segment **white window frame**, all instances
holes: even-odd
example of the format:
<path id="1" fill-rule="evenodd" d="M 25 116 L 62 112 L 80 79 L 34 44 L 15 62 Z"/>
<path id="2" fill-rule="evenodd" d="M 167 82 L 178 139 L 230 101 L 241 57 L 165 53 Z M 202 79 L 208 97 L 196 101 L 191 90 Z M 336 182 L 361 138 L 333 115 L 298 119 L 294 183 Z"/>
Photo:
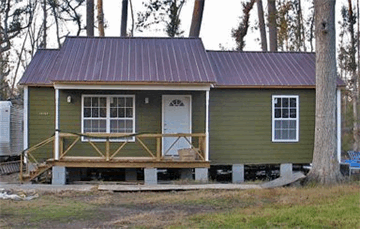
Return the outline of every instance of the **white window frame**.
<path id="1" fill-rule="evenodd" d="M 299 114 L 300 104 L 299 95 L 272 95 L 272 142 L 299 142 Z M 275 139 L 275 120 L 276 122 L 275 115 L 275 98 L 296 98 L 296 118 L 279 118 L 282 120 L 295 120 L 296 122 L 296 139 Z"/>
<path id="2" fill-rule="evenodd" d="M 133 114 L 132 121 L 133 119 L 132 126 L 132 131 L 131 135 L 135 133 L 136 113 L 135 114 L 136 108 L 135 95 L 114 95 L 110 94 L 106 95 L 100 94 L 83 94 L 81 97 L 81 133 L 83 134 L 84 132 L 84 98 L 87 97 L 96 97 L 100 98 L 102 97 L 106 98 L 106 132 L 104 133 L 110 133 L 110 128 L 111 130 L 110 123 L 111 119 L 110 114 L 111 110 L 110 109 L 110 99 L 116 97 L 132 98 L 133 102 Z M 130 139 L 110 139 L 111 142 L 135 142 L 135 137 L 131 137 Z M 94 139 L 90 141 L 103 142 L 107 141 L 104 139 Z M 80 140 L 83 142 L 88 142 L 88 138 L 87 140 L 83 135 Z"/>

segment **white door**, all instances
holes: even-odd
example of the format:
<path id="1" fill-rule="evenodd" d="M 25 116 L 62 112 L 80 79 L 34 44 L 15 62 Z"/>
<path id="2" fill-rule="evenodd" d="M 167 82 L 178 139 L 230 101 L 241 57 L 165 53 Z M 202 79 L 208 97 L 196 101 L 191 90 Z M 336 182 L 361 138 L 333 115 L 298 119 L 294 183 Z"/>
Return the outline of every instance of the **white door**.
<path id="1" fill-rule="evenodd" d="M 163 103 L 163 121 L 162 130 L 163 134 L 186 133 L 191 133 L 191 95 L 163 95 L 162 99 Z M 178 155 L 178 150 L 184 148 L 190 148 L 189 144 L 184 138 L 180 138 L 173 146 L 173 144 L 177 138 L 171 137 L 163 137 L 163 154 L 170 155 Z M 191 139 L 189 136 L 188 139 L 191 143 Z"/>

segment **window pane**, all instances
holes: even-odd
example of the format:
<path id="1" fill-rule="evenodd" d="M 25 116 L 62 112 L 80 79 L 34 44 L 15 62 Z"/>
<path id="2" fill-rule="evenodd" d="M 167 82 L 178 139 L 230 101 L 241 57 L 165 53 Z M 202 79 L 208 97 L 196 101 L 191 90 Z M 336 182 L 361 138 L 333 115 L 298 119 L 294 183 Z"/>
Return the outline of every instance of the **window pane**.
<path id="1" fill-rule="evenodd" d="M 112 118 L 116 118 L 117 116 L 117 108 L 110 108 L 110 117 Z"/>
<path id="2" fill-rule="evenodd" d="M 275 123 L 275 129 L 281 129 L 281 125 L 282 125 L 280 120 L 276 120 Z"/>
<path id="3" fill-rule="evenodd" d="M 281 98 L 274 98 L 275 107 L 281 107 Z"/>
<path id="4" fill-rule="evenodd" d="M 126 132 L 131 133 L 133 132 L 133 121 L 131 120 L 126 120 L 126 122 L 125 120 L 126 124 L 125 128 L 126 126 Z"/>
<path id="5" fill-rule="evenodd" d="M 282 98 L 282 107 L 288 107 L 289 105 L 289 101 L 288 100 L 290 99 L 286 98 Z"/>
<path id="6" fill-rule="evenodd" d="M 113 97 L 111 97 L 110 100 L 110 107 L 117 107 L 117 98 Z"/>
<path id="7" fill-rule="evenodd" d="M 89 97 L 84 97 L 84 106 L 87 107 L 91 106 L 91 98 Z"/>
<path id="8" fill-rule="evenodd" d="M 102 97 L 99 99 L 100 103 L 100 107 L 106 107 L 106 97 Z"/>
<path id="9" fill-rule="evenodd" d="M 283 109 L 282 112 L 282 118 L 289 118 L 289 110 L 287 109 Z"/>
<path id="10" fill-rule="evenodd" d="M 97 118 L 95 117 L 99 117 L 99 113 L 98 108 L 93 108 L 92 111 L 92 117 Z"/>
<path id="11" fill-rule="evenodd" d="M 289 127 L 289 121 L 287 120 L 283 120 L 282 123 L 282 129 L 288 129 Z"/>
<path id="12" fill-rule="evenodd" d="M 296 107 L 296 98 L 290 98 L 290 107 Z"/>
<path id="13" fill-rule="evenodd" d="M 275 118 L 281 118 L 281 109 L 275 109 Z"/>
<path id="14" fill-rule="evenodd" d="M 120 118 L 124 118 L 125 116 L 125 108 L 118 108 L 118 117 Z"/>
<path id="15" fill-rule="evenodd" d="M 106 108 L 100 108 L 100 117 L 105 118 L 106 116 Z"/>
<path id="16" fill-rule="evenodd" d="M 296 109 L 290 109 L 290 118 L 296 118 Z"/>
<path id="17" fill-rule="evenodd" d="M 293 130 L 289 130 L 289 139 L 295 140 L 296 138 L 296 130 L 295 129 Z"/>
<path id="18" fill-rule="evenodd" d="M 117 124 L 117 120 L 111 120 L 110 123 L 110 132 L 113 133 L 118 132 L 117 129 L 118 131 Z"/>
<path id="19" fill-rule="evenodd" d="M 274 138 L 277 139 L 281 139 L 281 130 L 275 130 L 275 134 Z"/>
<path id="20" fill-rule="evenodd" d="M 91 108 L 84 108 L 84 117 L 91 117 Z"/>
<path id="21" fill-rule="evenodd" d="M 95 97 L 92 97 L 92 107 L 98 107 L 99 105 L 99 98 Z"/>
<path id="22" fill-rule="evenodd" d="M 100 132 L 98 131 L 99 129 L 99 121 L 97 120 L 92 120 L 91 123 L 91 131 L 88 132 Z"/>
<path id="23" fill-rule="evenodd" d="M 131 118 L 133 117 L 133 109 L 131 108 L 127 108 L 126 111 L 126 117 Z"/>
<path id="24" fill-rule="evenodd" d="M 107 131 L 106 126 L 106 120 L 99 120 L 99 132 L 106 132 Z"/>
<path id="25" fill-rule="evenodd" d="M 83 131 L 84 133 L 91 132 L 91 120 L 84 120 L 84 130 Z"/>
<path id="26" fill-rule="evenodd" d="M 281 129 L 281 139 L 285 139 L 284 140 L 288 139 L 288 130 L 287 129 L 283 129 L 282 131 Z"/>
<path id="27" fill-rule="evenodd" d="M 123 98 L 118 98 L 118 107 L 120 108 L 121 107 L 125 107 L 125 99 Z"/>
<path id="28" fill-rule="evenodd" d="M 126 107 L 133 107 L 133 98 L 129 97 L 125 99 L 126 101 Z"/>
<path id="29" fill-rule="evenodd" d="M 125 132 L 125 121 L 123 120 L 118 120 L 118 132 Z"/>
<path id="30" fill-rule="evenodd" d="M 289 129 L 296 129 L 296 120 L 290 120 L 289 123 Z"/>

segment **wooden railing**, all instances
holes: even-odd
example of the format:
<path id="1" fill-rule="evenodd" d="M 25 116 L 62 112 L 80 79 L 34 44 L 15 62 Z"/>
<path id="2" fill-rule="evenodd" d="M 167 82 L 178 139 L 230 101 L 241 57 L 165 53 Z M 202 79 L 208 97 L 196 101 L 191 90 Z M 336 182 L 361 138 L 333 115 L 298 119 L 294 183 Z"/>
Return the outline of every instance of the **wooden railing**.
<path id="1" fill-rule="evenodd" d="M 195 155 L 193 159 L 186 158 L 186 161 L 206 161 L 205 151 L 206 145 L 206 135 L 203 133 L 196 133 L 188 134 L 184 133 L 174 134 L 147 134 L 95 133 L 80 134 L 59 132 L 59 155 L 58 159 L 54 159 L 54 153 L 55 137 L 50 137 L 39 143 L 27 149 L 21 154 L 20 161 L 20 180 L 31 179 L 36 177 L 47 170 L 52 166 L 51 162 L 70 160 L 85 160 L 90 163 L 92 161 L 97 162 L 102 161 L 111 163 L 114 162 L 158 162 L 177 161 L 181 159 L 167 154 L 182 137 L 188 144 L 188 149 Z M 77 151 L 71 153 L 75 156 L 69 155 L 75 146 L 82 147 L 88 143 L 98 156 L 89 156 L 88 147 L 86 148 L 86 152 L 81 155 Z M 137 144 L 141 146 L 140 156 L 128 156 L 128 150 L 125 146 L 129 144 Z M 172 143 L 164 153 L 162 147 L 163 138 L 166 137 L 174 138 Z M 32 154 L 36 151 L 42 148 L 42 152 L 38 154 L 43 154 L 44 158 L 40 159 Z M 154 150 L 152 150 L 152 143 L 148 146 L 144 140 L 154 139 Z M 121 140 L 114 142 L 117 138 L 130 138 L 133 137 L 135 141 Z M 46 148 L 42 147 L 49 145 L 51 155 L 47 155 Z M 111 150 L 111 144 L 117 144 L 116 149 Z M 100 147 L 101 144 L 105 144 L 105 147 Z M 85 140 L 81 140 L 81 137 L 85 137 Z M 147 156 L 143 156 L 144 152 Z"/>
<path id="2" fill-rule="evenodd" d="M 191 133 L 168 134 L 133 134 L 111 133 L 90 133 L 84 134 L 60 133 L 60 149 L 59 160 L 66 159 L 66 160 L 73 159 L 84 158 L 108 161 L 117 160 L 145 160 L 162 161 L 172 157 L 167 154 L 182 137 L 188 144 L 188 148 L 194 152 L 198 160 L 202 161 L 206 161 L 205 150 L 206 135 L 203 133 L 197 133 L 189 134 Z M 69 152 L 79 143 L 84 144 L 89 144 L 98 155 L 97 157 L 90 157 L 82 155 L 68 156 Z M 121 151 L 127 144 L 139 144 L 147 156 L 148 157 L 140 156 L 129 156 L 123 155 L 119 156 Z M 162 138 L 169 137 L 174 139 L 172 143 L 163 154 L 162 151 Z M 154 139 L 155 143 L 155 150 L 150 149 L 145 141 L 147 139 Z M 135 140 L 133 142 L 126 140 L 118 142 L 114 142 L 112 141 L 118 138 L 131 138 L 132 136 Z M 63 140 L 73 138 L 74 140 L 66 147 L 63 146 Z M 110 145 L 112 144 L 118 144 L 118 147 L 112 152 Z M 99 144 L 105 144 L 104 150 L 100 150 Z M 80 141 L 81 137 L 85 137 L 87 139 Z M 124 154 L 129 154 L 124 151 Z"/>
<path id="3" fill-rule="evenodd" d="M 50 167 L 45 167 L 45 165 L 39 168 L 43 163 L 44 165 L 44 160 L 45 160 L 51 157 L 45 153 L 46 157 L 43 159 L 37 160 L 37 158 L 31 153 L 49 144 L 51 144 L 51 148 L 53 149 L 54 143 L 54 136 L 52 136 L 37 144 L 23 151 L 20 156 L 20 181 L 22 181 L 26 178 L 31 178 L 34 176 L 36 176 L 49 168 Z"/>

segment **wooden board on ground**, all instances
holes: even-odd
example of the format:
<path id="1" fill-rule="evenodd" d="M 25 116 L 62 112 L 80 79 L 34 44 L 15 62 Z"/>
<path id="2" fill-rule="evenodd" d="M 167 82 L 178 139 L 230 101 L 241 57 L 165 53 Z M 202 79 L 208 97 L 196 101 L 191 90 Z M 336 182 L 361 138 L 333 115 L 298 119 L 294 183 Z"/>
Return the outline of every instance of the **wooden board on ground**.
<path id="1" fill-rule="evenodd" d="M 284 186 L 295 182 L 301 179 L 307 177 L 301 172 L 296 172 L 295 174 L 294 172 L 291 176 L 287 177 L 280 177 L 276 179 L 269 182 L 265 183 L 260 186 L 263 188 L 272 188 Z"/>

